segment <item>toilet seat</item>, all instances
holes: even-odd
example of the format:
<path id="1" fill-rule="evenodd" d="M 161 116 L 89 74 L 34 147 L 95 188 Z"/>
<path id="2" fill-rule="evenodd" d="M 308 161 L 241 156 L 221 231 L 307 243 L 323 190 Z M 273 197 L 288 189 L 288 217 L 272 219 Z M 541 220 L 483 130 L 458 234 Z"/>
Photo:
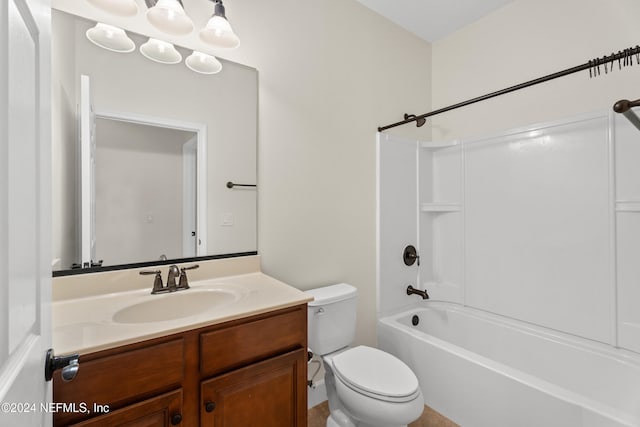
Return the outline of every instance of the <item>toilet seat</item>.
<path id="1" fill-rule="evenodd" d="M 416 398 L 420 393 L 418 381 L 415 375 L 406 364 L 394 356 L 378 349 L 365 346 L 358 346 L 335 355 L 332 359 L 332 364 L 336 377 L 348 387 L 358 393 L 380 400 L 388 402 L 407 402 Z"/>

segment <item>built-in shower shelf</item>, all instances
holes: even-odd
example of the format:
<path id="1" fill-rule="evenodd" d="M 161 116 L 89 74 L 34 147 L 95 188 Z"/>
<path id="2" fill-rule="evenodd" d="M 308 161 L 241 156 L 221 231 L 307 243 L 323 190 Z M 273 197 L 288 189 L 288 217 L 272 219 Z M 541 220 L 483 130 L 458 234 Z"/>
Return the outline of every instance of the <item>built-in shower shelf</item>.
<path id="1" fill-rule="evenodd" d="M 421 211 L 424 212 L 441 213 L 454 212 L 458 212 L 462 209 L 459 203 L 442 202 L 431 202 L 429 203 L 423 203 L 421 206 Z"/>
<path id="2" fill-rule="evenodd" d="M 453 140 L 455 141 L 439 141 L 421 142 L 420 146 L 424 149 L 432 149 L 430 150 L 439 149 L 453 147 L 458 145 L 458 141 Z"/>
<path id="3" fill-rule="evenodd" d="M 616 202 L 616 211 L 619 212 L 640 212 L 640 201 L 620 201 Z"/>

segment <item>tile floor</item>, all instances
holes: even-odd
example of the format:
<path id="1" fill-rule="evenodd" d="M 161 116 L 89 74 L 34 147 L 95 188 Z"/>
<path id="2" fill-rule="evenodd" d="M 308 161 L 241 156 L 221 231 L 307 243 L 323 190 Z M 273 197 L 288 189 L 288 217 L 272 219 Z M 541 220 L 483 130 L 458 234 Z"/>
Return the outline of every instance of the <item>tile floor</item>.
<path id="1" fill-rule="evenodd" d="M 459 427 L 458 425 L 427 406 L 425 406 L 425 409 L 421 417 L 417 420 L 409 425 L 409 427 Z M 308 427 L 326 427 L 326 419 L 329 414 L 328 403 L 326 401 L 321 404 L 314 407 L 308 410 Z"/>

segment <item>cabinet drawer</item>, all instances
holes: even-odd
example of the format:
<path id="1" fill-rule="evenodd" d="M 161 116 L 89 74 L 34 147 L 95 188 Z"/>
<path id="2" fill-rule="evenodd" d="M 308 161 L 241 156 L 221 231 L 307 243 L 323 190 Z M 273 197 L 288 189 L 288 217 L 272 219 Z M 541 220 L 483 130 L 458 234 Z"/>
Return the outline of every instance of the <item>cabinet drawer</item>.
<path id="1" fill-rule="evenodd" d="M 58 371 L 54 377 L 54 401 L 66 403 L 83 402 L 92 408 L 93 404 L 108 405 L 113 410 L 140 399 L 180 386 L 184 376 L 184 340 L 180 338 L 174 340 L 137 349 L 93 359 L 89 355 L 86 362 L 80 356 L 80 368 L 76 377 L 71 382 L 63 382 Z M 72 420 L 84 419 L 91 415 L 74 413 L 57 413 L 55 417 L 56 424 L 64 424 Z"/>
<path id="2" fill-rule="evenodd" d="M 203 377 L 217 374 L 223 372 L 297 348 L 306 348 L 307 332 L 307 314 L 306 305 L 279 312 L 277 314 L 257 319 L 252 321 L 220 328 L 200 335 L 200 372 Z"/>

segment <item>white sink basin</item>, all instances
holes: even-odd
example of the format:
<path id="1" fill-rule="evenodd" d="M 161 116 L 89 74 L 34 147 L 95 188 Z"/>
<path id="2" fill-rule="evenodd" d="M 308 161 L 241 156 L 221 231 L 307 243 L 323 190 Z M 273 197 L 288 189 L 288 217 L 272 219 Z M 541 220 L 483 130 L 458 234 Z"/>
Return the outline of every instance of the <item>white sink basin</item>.
<path id="1" fill-rule="evenodd" d="M 208 311 L 228 305 L 240 299 L 242 294 L 229 289 L 192 289 L 156 295 L 149 295 L 148 300 L 122 308 L 113 315 L 113 321 L 117 323 L 145 323 L 179 319 L 198 315 Z"/>

